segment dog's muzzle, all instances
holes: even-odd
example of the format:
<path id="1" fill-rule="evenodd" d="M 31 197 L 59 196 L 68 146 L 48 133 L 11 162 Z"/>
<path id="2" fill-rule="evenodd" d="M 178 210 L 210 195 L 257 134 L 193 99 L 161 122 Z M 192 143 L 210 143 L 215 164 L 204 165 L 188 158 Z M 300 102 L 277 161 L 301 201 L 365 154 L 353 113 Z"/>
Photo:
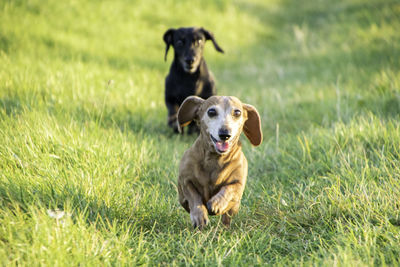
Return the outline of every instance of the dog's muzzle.
<path id="1" fill-rule="evenodd" d="M 198 67 L 198 61 L 196 59 L 192 58 L 186 58 L 188 59 L 181 60 L 181 63 L 185 72 L 192 73 L 196 72 L 196 71 Z"/>

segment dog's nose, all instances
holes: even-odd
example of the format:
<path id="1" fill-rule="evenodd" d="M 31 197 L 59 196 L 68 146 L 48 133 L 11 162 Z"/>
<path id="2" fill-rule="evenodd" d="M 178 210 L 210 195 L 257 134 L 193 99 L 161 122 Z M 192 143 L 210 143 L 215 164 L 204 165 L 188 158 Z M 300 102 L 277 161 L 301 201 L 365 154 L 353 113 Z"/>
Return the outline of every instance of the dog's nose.
<path id="1" fill-rule="evenodd" d="M 192 65 L 194 63 L 194 59 L 192 58 L 189 58 L 185 59 L 185 61 L 188 65 Z"/>
<path id="2" fill-rule="evenodd" d="M 220 129 L 218 133 L 219 136 L 221 140 L 225 141 L 229 139 L 231 136 L 229 130 L 225 129 Z"/>

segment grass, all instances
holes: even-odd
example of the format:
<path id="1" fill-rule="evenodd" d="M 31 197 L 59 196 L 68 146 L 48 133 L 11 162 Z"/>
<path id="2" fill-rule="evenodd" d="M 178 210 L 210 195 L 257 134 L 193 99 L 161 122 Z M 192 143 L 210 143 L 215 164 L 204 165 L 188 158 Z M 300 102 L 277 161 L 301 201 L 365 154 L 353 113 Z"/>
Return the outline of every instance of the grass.
<path id="1" fill-rule="evenodd" d="M 398 265 L 400 249 L 400 60 L 400 1 L 362 0 L 332 1 L 324 0 L 302 1 L 287 0 L 215 1 L 73 1 L 5 0 L 0 3 L 0 260 L 3 265 L 91 266 L 104 265 L 191 265 L 209 266 L 262 265 L 342 265 L 347 266 Z M 210 226 L 201 232 L 192 229 L 188 215 L 178 204 L 176 191 L 177 167 L 182 154 L 193 142 L 195 136 L 175 136 L 166 126 L 166 110 L 163 100 L 164 81 L 172 56 L 164 63 L 162 35 L 169 27 L 199 25 L 211 30 L 226 53 L 218 54 L 209 43 L 204 54 L 216 77 L 219 94 L 236 96 L 257 107 L 261 115 L 265 140 L 261 147 L 253 148 L 245 141 L 244 150 L 249 162 L 249 177 L 240 212 L 229 230 L 224 229 L 218 217 L 212 218 Z"/>

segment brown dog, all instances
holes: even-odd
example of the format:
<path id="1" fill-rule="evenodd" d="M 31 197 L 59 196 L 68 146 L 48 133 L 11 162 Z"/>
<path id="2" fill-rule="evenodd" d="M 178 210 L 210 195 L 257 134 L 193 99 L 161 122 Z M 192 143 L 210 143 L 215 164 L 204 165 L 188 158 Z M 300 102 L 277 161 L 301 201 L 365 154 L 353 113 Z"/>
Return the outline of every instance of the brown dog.
<path id="1" fill-rule="evenodd" d="M 200 134 L 193 146 L 185 152 L 180 163 L 178 183 L 179 202 L 189 213 L 194 227 L 203 228 L 208 222 L 208 215 L 222 215 L 222 223 L 229 226 L 232 216 L 238 212 L 241 199 L 245 186 L 247 175 L 247 161 L 241 149 L 240 135 L 243 131 L 252 144 L 256 146 L 262 143 L 262 135 L 260 117 L 257 111 L 253 106 L 241 103 L 236 97 L 228 96 L 213 96 L 205 100 L 200 97 L 192 96 L 185 99 L 178 111 L 178 124 L 180 128 L 188 124 L 193 120 L 199 125 Z"/>

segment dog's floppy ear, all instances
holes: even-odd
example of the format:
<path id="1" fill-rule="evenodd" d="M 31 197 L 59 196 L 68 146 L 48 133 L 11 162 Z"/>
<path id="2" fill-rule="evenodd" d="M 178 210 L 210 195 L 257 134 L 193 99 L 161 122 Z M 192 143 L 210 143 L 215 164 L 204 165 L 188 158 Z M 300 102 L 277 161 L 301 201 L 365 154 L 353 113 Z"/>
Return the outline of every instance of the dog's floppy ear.
<path id="1" fill-rule="evenodd" d="M 189 124 L 190 122 L 196 118 L 198 109 L 205 100 L 199 97 L 195 96 L 188 96 L 184 101 L 179 108 L 177 117 L 178 119 L 178 128 L 179 132 L 181 132 L 183 127 Z"/>
<path id="2" fill-rule="evenodd" d="M 210 40 L 212 41 L 214 46 L 216 50 L 222 53 L 224 53 L 223 49 L 219 46 L 214 37 L 212 33 L 207 30 L 206 30 L 203 28 L 200 29 L 204 35 L 206 40 Z"/>
<path id="3" fill-rule="evenodd" d="M 172 28 L 168 30 L 164 33 L 163 38 L 163 39 L 166 44 L 165 58 L 164 58 L 166 62 L 167 56 L 167 55 L 170 45 L 172 45 L 173 41 L 173 35 L 175 31 L 175 29 L 172 29 Z"/>
<path id="4" fill-rule="evenodd" d="M 243 104 L 243 108 L 247 111 L 247 117 L 248 117 L 245 123 L 244 124 L 243 130 L 246 136 L 253 145 L 256 146 L 260 145 L 262 141 L 263 137 L 261 126 L 261 122 L 259 114 L 255 107 L 251 105 L 247 104 Z"/>

